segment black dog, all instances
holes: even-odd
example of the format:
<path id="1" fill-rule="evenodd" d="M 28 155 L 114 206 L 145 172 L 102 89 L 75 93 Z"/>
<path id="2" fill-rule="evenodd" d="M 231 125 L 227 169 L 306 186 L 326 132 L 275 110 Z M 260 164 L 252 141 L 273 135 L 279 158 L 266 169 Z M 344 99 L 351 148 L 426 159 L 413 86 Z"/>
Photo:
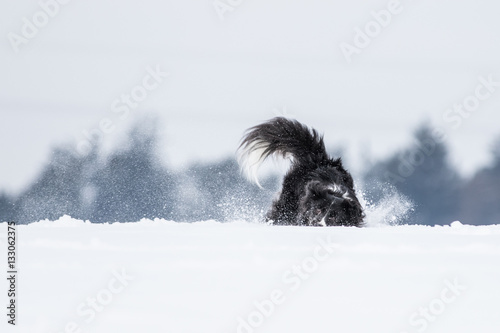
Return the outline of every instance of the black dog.
<path id="1" fill-rule="evenodd" d="M 356 196 L 351 175 L 344 169 L 341 159 L 331 159 L 326 152 L 322 136 L 315 130 L 309 128 L 295 120 L 278 117 L 256 126 L 248 129 L 239 148 L 239 161 L 242 169 L 248 177 L 259 185 L 256 173 L 259 166 L 267 157 L 274 154 L 280 155 L 284 158 L 291 158 L 292 164 L 290 169 L 284 178 L 281 192 L 278 199 L 274 201 L 271 209 L 265 218 L 275 224 L 319 226 L 362 226 L 364 215 L 362 207 Z"/>

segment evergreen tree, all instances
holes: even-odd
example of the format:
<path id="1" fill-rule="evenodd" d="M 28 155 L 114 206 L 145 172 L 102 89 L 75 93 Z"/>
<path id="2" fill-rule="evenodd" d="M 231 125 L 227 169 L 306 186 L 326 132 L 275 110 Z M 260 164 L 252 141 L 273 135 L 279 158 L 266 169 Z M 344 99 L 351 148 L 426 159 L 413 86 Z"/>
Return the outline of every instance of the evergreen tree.
<path id="1" fill-rule="evenodd" d="M 0 193 L 0 222 L 12 221 L 16 221 L 15 216 L 14 203 L 15 199 L 9 195 L 5 193 L 1 192 L 3 193 Z"/>
<path id="2" fill-rule="evenodd" d="M 461 186 L 461 181 L 457 173 L 447 160 L 447 147 L 438 138 L 434 136 L 432 128 L 425 124 L 418 128 L 415 134 L 415 142 L 412 146 L 401 151 L 384 161 L 378 163 L 366 174 L 365 178 L 367 183 L 377 182 L 382 183 L 388 183 L 394 186 L 403 194 L 410 198 L 415 204 L 415 213 L 411 223 L 427 224 L 431 225 L 438 224 L 448 224 L 458 218 L 459 190 Z M 372 193 L 376 202 L 378 196 Z"/>
<path id="3" fill-rule="evenodd" d="M 86 167 L 94 162 L 95 157 L 94 152 L 84 157 L 74 154 L 72 150 L 68 148 L 58 148 L 53 151 L 49 164 L 43 170 L 41 174 L 38 178 L 17 200 L 15 209 L 16 219 L 19 223 L 26 223 L 46 219 L 54 220 L 66 214 L 76 218 L 85 218 L 82 208 L 82 194 L 81 190 L 89 180 L 85 175 Z"/>
<path id="4" fill-rule="evenodd" d="M 144 121 L 135 125 L 129 136 L 129 145 L 125 150 L 113 153 L 103 167 L 98 171 L 93 179 L 95 186 L 95 205 L 91 218 L 93 222 L 137 221 L 143 218 L 171 218 L 174 207 L 174 200 L 172 191 L 175 187 L 175 183 L 171 174 L 161 166 L 156 157 L 157 133 L 153 122 Z"/>
<path id="5" fill-rule="evenodd" d="M 493 161 L 492 165 L 483 169 L 478 171 L 472 179 L 468 181 L 461 192 L 461 222 L 474 225 L 485 224 L 500 224 L 500 138 L 493 147 Z"/>

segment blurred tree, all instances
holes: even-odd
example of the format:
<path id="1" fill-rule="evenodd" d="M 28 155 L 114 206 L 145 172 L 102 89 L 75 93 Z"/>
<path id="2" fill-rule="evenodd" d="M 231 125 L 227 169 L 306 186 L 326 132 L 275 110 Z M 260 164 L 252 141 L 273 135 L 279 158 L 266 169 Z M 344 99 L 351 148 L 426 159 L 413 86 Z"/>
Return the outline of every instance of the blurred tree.
<path id="1" fill-rule="evenodd" d="M 415 204 L 415 213 L 412 217 L 411 223 L 434 225 L 435 224 L 448 224 L 458 218 L 459 198 L 459 190 L 461 186 L 461 181 L 456 170 L 449 164 L 447 156 L 447 148 L 439 137 L 435 136 L 432 128 L 426 124 L 422 124 L 415 133 L 415 142 L 412 146 L 401 151 L 384 161 L 379 162 L 365 174 L 365 183 L 369 184 L 378 183 L 388 183 L 394 186 L 403 194 L 412 199 Z M 375 202 L 380 199 L 377 192 L 372 190 L 370 194 Z"/>
<path id="2" fill-rule="evenodd" d="M 485 224 L 500 224 L 500 138 L 494 145 L 492 152 L 493 154 L 493 162 L 490 166 L 478 171 L 466 184 L 461 192 L 461 222 L 474 225 Z"/>
<path id="3" fill-rule="evenodd" d="M 0 222 L 11 221 L 15 221 L 15 213 L 14 206 L 15 198 L 7 194 L 2 192 L 1 194 L 0 192 Z"/>
<path id="4" fill-rule="evenodd" d="M 136 124 L 129 134 L 129 146 L 122 151 L 113 153 L 103 167 L 96 173 L 92 179 L 95 195 L 95 206 L 90 218 L 94 222 L 137 221 L 143 218 L 171 218 L 173 215 L 175 200 L 173 191 L 175 187 L 175 182 L 171 173 L 161 166 L 156 156 L 157 132 L 155 121 L 150 119 Z"/>
<path id="5" fill-rule="evenodd" d="M 234 158 L 229 158 L 216 163 L 194 165 L 187 171 L 180 183 L 181 195 L 183 202 L 179 216 L 180 220 L 188 220 L 195 221 L 213 219 L 221 221 L 241 218 L 250 219 L 255 218 L 265 210 L 270 203 L 272 193 L 268 190 L 261 189 L 245 180 L 239 171 L 239 167 Z M 274 189 L 276 185 L 276 178 L 269 177 L 263 181 L 263 188 Z"/>
<path id="6" fill-rule="evenodd" d="M 129 134 L 127 147 L 113 153 L 107 158 L 98 159 L 98 145 L 86 156 L 76 155 L 70 148 L 59 148 L 54 150 L 49 164 L 44 168 L 36 181 L 17 198 L 0 193 L 0 218 L 26 223 L 43 219 L 56 219 L 65 214 L 81 219 L 88 219 L 94 222 L 136 221 L 142 218 L 163 218 L 181 221 L 253 219 L 267 210 L 278 186 L 280 177 L 271 177 L 261 183 L 268 190 L 263 190 L 245 180 L 241 175 L 236 162 L 232 157 L 215 163 L 197 164 L 180 173 L 174 174 L 159 163 L 156 152 L 158 138 L 156 120 L 137 122 Z M 446 146 L 434 136 L 431 126 L 421 125 L 415 133 L 415 143 L 391 157 L 374 165 L 365 175 L 365 192 L 374 204 L 382 197 L 384 187 L 369 185 L 376 183 L 389 183 L 416 203 L 415 213 L 409 222 L 424 224 L 447 224 L 456 219 L 472 224 L 500 223 L 500 213 L 496 203 L 500 198 L 500 139 L 494 147 L 494 161 L 491 167 L 481 170 L 465 185 L 448 161 Z"/>
<path id="7" fill-rule="evenodd" d="M 3 216 L 12 216 L 18 221 L 25 223 L 46 219 L 54 220 L 66 214 L 76 218 L 98 222 L 116 222 L 137 221 L 143 218 L 162 218 L 183 221 L 196 221 L 213 219 L 221 221 L 236 218 L 254 218 L 269 205 L 274 192 L 263 190 L 245 180 L 241 175 L 236 161 L 231 158 L 216 163 L 196 164 L 183 173 L 174 174 L 160 164 L 156 152 L 158 139 L 157 120 L 143 118 L 134 125 L 127 138 L 129 143 L 123 149 L 113 152 L 109 157 L 100 159 L 98 155 L 99 145 L 94 145 L 91 153 L 86 156 L 75 155 L 71 149 L 63 148 L 55 149 L 49 164 L 45 167 L 36 181 L 17 199 L 14 211 L 11 203 L 13 199 L 4 195 L 0 196 L 0 206 Z M 270 177 L 262 183 L 265 187 L 275 189 L 277 179 Z"/>
<path id="8" fill-rule="evenodd" d="M 54 220 L 66 214 L 76 218 L 84 218 L 85 216 L 82 205 L 82 190 L 89 181 L 88 175 L 86 175 L 89 165 L 95 163 L 96 154 L 95 151 L 84 157 L 74 154 L 72 150 L 68 148 L 58 148 L 53 151 L 49 164 L 43 170 L 41 174 L 35 182 L 23 193 L 20 196 L 16 202 L 15 207 L 16 218 L 19 223 L 26 223 L 46 219 Z"/>

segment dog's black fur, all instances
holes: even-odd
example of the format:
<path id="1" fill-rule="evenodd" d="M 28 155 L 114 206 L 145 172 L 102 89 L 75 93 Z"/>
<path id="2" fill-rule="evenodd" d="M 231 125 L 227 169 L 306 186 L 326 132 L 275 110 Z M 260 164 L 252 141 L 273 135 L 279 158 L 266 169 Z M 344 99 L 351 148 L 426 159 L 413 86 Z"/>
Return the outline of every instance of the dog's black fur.
<path id="1" fill-rule="evenodd" d="M 277 117 L 264 123 L 248 129 L 242 140 L 239 150 L 239 162 L 246 174 L 258 184 L 256 172 L 261 163 L 270 155 L 280 155 L 285 158 L 291 158 L 292 163 L 290 169 L 284 178 L 281 192 L 278 199 L 274 201 L 272 207 L 267 214 L 266 219 L 274 224 L 289 225 L 332 226 L 362 226 L 364 215 L 362 207 L 355 193 L 352 176 L 344 168 L 340 158 L 334 159 L 330 158 L 326 152 L 322 136 L 315 130 L 311 129 L 297 121 L 281 117 Z"/>

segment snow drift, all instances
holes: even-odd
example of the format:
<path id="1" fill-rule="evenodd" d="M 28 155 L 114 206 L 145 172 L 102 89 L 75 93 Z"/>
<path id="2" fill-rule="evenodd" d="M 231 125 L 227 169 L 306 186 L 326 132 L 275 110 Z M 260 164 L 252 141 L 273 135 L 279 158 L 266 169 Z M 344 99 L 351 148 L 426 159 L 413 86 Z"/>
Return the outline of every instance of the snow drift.
<path id="1" fill-rule="evenodd" d="M 43 221 L 18 227 L 18 326 L 12 327 L 2 320 L 2 331 L 17 332 L 270 332 L 498 332 L 500 328 L 498 312 L 500 265 L 500 225 L 470 226 L 455 222 L 447 226 L 385 226 L 362 228 L 332 227 L 327 228 L 276 226 L 240 221 L 221 223 L 213 221 L 181 223 L 156 219 L 132 223 L 92 224 L 65 216 L 56 221 Z M 0 223 L 1 247 L 5 249 L 7 223 Z M 7 291 L 7 281 L 2 278 L 1 291 Z"/>

